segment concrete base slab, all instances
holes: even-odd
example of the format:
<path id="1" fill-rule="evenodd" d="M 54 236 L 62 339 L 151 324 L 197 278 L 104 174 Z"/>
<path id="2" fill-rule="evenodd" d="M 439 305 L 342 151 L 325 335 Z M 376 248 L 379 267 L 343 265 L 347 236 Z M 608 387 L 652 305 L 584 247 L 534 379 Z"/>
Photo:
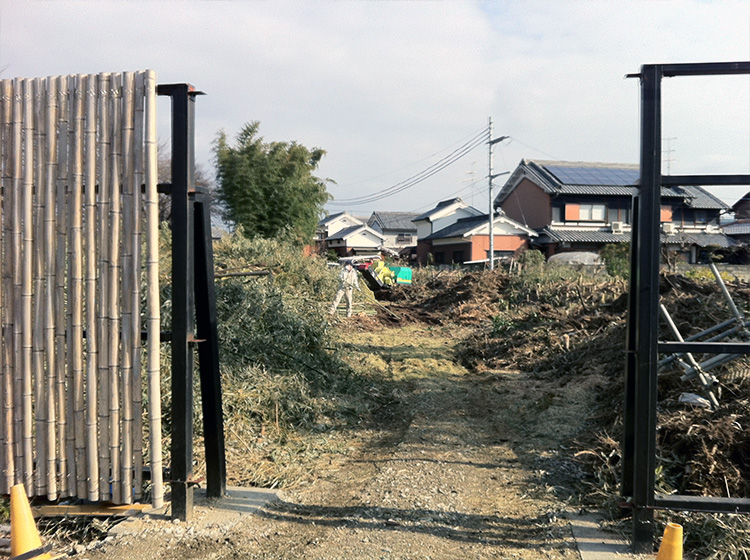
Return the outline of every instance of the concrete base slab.
<path id="1" fill-rule="evenodd" d="M 254 513 L 265 504 L 276 499 L 279 495 L 276 491 L 258 488 L 228 487 L 226 495 L 222 498 L 210 499 L 206 498 L 205 489 L 195 489 L 193 517 L 184 526 L 192 528 L 194 532 L 210 531 L 219 527 L 225 531 L 236 525 L 247 516 Z M 153 521 L 169 522 L 171 518 L 170 505 L 166 505 L 158 510 L 151 510 L 130 518 L 110 530 L 110 535 L 133 535 L 148 528 Z M 181 525 L 176 520 L 170 524 Z"/>
<path id="2" fill-rule="evenodd" d="M 639 555 L 630 553 L 630 544 L 613 534 L 600 530 L 599 523 L 602 518 L 597 514 L 570 512 L 568 517 L 582 560 L 613 560 L 636 559 L 652 559 L 654 555 Z"/>
<path id="3" fill-rule="evenodd" d="M 200 508 L 206 508 L 218 515 L 226 515 L 230 516 L 254 513 L 254 512 L 267 503 L 276 499 L 278 494 L 273 490 L 258 488 L 236 487 L 227 487 L 227 491 L 225 497 L 208 499 L 206 496 L 205 489 L 196 489 L 194 500 L 195 507 Z"/>

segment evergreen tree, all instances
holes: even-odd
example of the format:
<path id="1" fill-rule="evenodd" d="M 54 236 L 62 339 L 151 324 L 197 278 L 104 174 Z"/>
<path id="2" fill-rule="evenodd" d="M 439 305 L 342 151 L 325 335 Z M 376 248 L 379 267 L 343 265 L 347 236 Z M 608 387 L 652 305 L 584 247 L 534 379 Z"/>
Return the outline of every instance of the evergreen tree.
<path id="1" fill-rule="evenodd" d="M 258 135 L 259 125 L 257 121 L 245 125 L 237 136 L 235 144 L 230 146 L 224 131 L 220 132 L 214 146 L 217 175 L 217 195 L 225 210 L 225 220 L 236 225 L 241 225 L 247 237 L 285 238 L 306 244 L 312 240 L 323 206 L 329 199 L 325 181 L 313 175 L 326 151 L 318 148 L 309 149 L 295 142 L 266 142 Z"/>

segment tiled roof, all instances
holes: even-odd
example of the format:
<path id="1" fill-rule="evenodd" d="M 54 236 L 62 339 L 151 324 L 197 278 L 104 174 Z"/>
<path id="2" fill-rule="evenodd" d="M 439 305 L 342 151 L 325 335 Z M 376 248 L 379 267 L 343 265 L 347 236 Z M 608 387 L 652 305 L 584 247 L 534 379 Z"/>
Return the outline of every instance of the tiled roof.
<path id="1" fill-rule="evenodd" d="M 551 242 L 586 243 L 618 243 L 631 241 L 631 233 L 615 234 L 607 231 L 591 230 L 570 230 L 547 228 L 542 230 L 541 235 L 548 237 Z M 724 234 L 699 232 L 691 233 L 679 232 L 671 235 L 660 234 L 661 244 L 675 244 L 696 245 L 700 247 L 729 247 L 735 243 Z"/>
<path id="2" fill-rule="evenodd" d="M 416 231 L 417 227 L 412 221 L 419 215 L 415 213 L 403 212 L 373 212 L 366 224 L 371 226 L 377 223 L 382 230 L 397 230 L 405 232 L 410 231 Z"/>
<path id="3" fill-rule="evenodd" d="M 464 218 L 458 220 L 454 223 L 424 238 L 424 240 L 428 240 L 462 236 L 481 226 L 489 223 L 488 214 Z M 494 223 L 495 225 L 504 223 L 516 228 L 532 237 L 537 237 L 535 231 L 513 220 L 507 216 L 501 213 L 496 213 Z M 496 231 L 494 235 L 499 235 Z"/>
<path id="4" fill-rule="evenodd" d="M 488 215 L 464 218 L 458 220 L 454 223 L 424 238 L 424 240 L 430 240 L 435 239 L 461 236 L 475 228 L 483 224 L 488 222 Z"/>
<path id="5" fill-rule="evenodd" d="M 680 232 L 680 233 L 669 235 L 660 235 L 661 243 L 672 244 L 696 245 L 700 247 L 719 247 L 724 248 L 733 246 L 736 244 L 732 239 L 721 233 L 688 233 Z"/>
<path id="6" fill-rule="evenodd" d="M 631 238 L 630 233 L 616 234 L 607 231 L 591 230 L 570 230 L 545 228 L 541 231 L 541 235 L 547 236 L 553 242 L 567 242 L 590 243 L 609 243 L 630 242 Z"/>
<path id="7" fill-rule="evenodd" d="M 326 225 L 347 214 L 354 222 L 358 221 L 364 224 L 366 220 L 364 222 L 360 219 L 349 214 L 345 211 L 340 211 L 342 212 L 335 213 L 321 219 L 318 223 L 318 225 Z"/>
<path id="8" fill-rule="evenodd" d="M 412 221 L 417 221 L 422 220 L 428 218 L 435 213 L 452 204 L 457 203 L 463 203 L 463 200 L 458 197 L 456 198 L 450 199 L 439 202 L 435 207 L 424 213 L 414 217 Z"/>
<path id="9" fill-rule="evenodd" d="M 326 239 L 331 240 L 344 239 L 350 235 L 363 228 L 363 225 L 355 225 L 338 231 L 332 236 Z"/>
<path id="10" fill-rule="evenodd" d="M 745 235 L 750 234 L 750 221 L 739 221 L 730 223 L 722 227 L 723 232 L 727 235 Z"/>

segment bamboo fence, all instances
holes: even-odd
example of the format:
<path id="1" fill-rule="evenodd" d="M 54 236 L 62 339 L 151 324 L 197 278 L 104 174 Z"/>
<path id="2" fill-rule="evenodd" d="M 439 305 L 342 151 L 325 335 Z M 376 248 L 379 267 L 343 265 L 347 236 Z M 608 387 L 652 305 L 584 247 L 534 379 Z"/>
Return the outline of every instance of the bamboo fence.
<path id="1" fill-rule="evenodd" d="M 160 326 L 155 78 L 153 71 L 0 80 L 0 401 L 0 493 L 8 494 L 12 485 L 23 482 L 31 495 L 54 500 L 68 497 L 127 504 L 148 494 L 156 508 L 163 504 L 160 390 Z M 143 489 L 144 443 L 149 448 L 150 487 Z M 145 346 L 141 344 L 143 326 L 147 333 Z M 147 414 L 143 409 L 144 395 L 148 403 Z"/>

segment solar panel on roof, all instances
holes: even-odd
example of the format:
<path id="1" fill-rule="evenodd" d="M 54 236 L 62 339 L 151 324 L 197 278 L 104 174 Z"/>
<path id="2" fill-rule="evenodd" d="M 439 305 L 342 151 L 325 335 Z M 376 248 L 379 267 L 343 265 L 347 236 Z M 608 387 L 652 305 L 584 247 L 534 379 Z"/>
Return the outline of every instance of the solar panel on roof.
<path id="1" fill-rule="evenodd" d="M 575 167 L 553 166 L 545 166 L 546 170 L 555 176 L 559 182 L 565 184 L 588 185 L 608 185 L 612 186 L 625 185 L 632 185 L 636 183 L 639 177 L 639 170 L 635 169 L 610 168 L 600 167 Z"/>

